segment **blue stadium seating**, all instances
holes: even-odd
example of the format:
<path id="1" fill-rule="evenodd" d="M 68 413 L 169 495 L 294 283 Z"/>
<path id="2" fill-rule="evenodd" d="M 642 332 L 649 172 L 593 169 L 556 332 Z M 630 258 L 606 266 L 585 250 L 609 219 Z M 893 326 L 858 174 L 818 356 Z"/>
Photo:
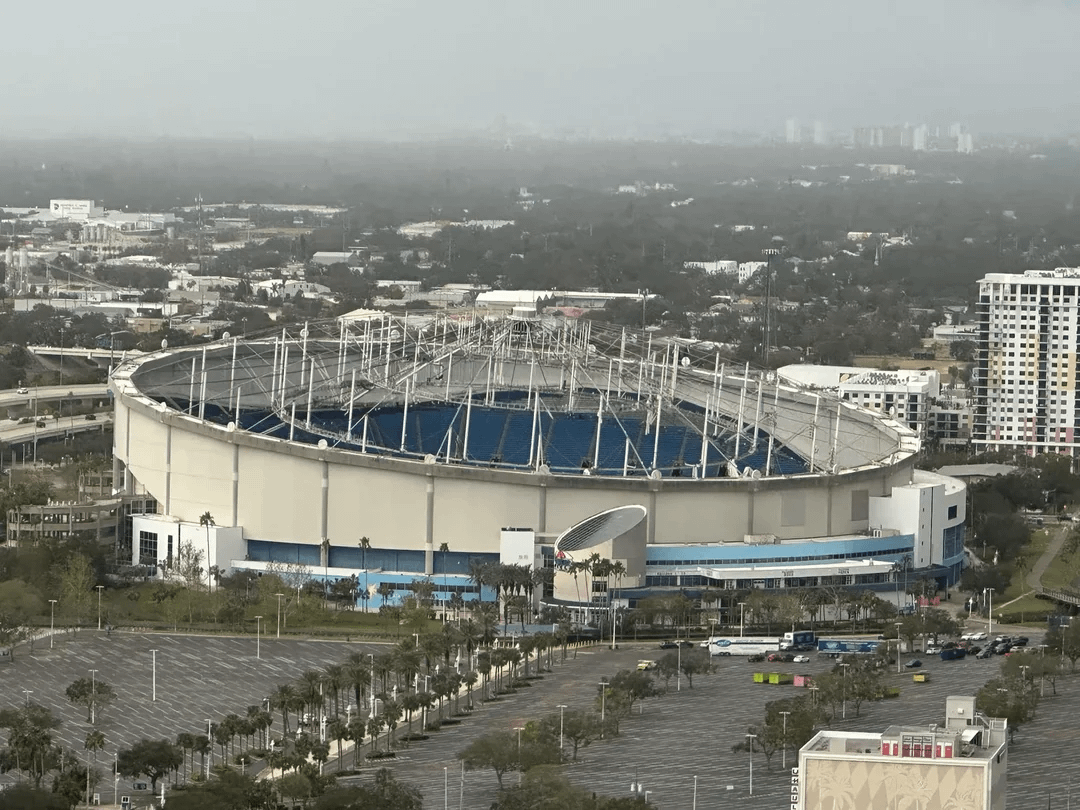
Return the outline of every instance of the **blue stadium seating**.
<path id="1" fill-rule="evenodd" d="M 598 466 L 594 474 L 621 475 L 627 435 L 641 460 L 651 469 L 655 436 L 645 433 L 642 416 L 604 417 L 598 438 L 595 413 L 567 414 L 556 409 L 564 403 L 564 395 L 552 391 L 541 396 L 555 411 L 540 410 L 537 447 L 543 449 L 543 460 L 555 471 L 579 473 L 583 459 L 591 463 L 599 440 Z M 533 422 L 533 411 L 482 406 L 476 398 L 472 408 L 468 454 L 470 463 L 488 465 L 494 457 L 509 467 L 523 467 L 529 463 L 530 434 Z M 447 430 L 453 427 L 453 456 L 460 456 L 466 409 L 453 403 L 424 403 L 409 408 L 405 455 L 413 457 L 429 453 L 445 458 Z M 661 426 L 656 466 L 668 477 L 680 463 L 686 469 L 700 461 L 702 439 L 692 427 L 670 424 Z M 204 413 L 206 420 L 223 425 L 235 419 L 242 430 L 287 439 L 291 428 L 270 411 L 246 409 L 237 416 L 218 405 L 207 402 Z M 400 404 L 375 410 L 369 417 L 368 451 L 399 455 L 404 412 Z M 768 450 L 769 435 L 759 428 L 756 446 L 752 443 L 753 429 L 744 429 L 736 462 L 740 473 L 746 468 L 764 471 Z M 708 477 L 724 477 L 728 458 L 734 458 L 736 435 L 730 431 L 714 439 L 709 452 Z M 806 473 L 806 461 L 782 444 L 773 447 L 771 475 Z M 348 429 L 346 412 L 322 409 L 312 412 L 312 426 L 341 435 Z M 323 436 L 303 428 L 307 413 L 297 412 L 298 427 L 292 432 L 295 440 L 316 444 Z M 498 392 L 496 402 L 523 405 L 528 392 Z M 359 413 L 355 415 L 353 444 L 332 440 L 331 445 L 359 449 L 362 423 Z M 186 400 L 172 399 L 169 404 L 183 412 L 188 405 Z M 687 413 L 699 414 L 701 409 L 686 403 L 678 404 Z"/>
<path id="2" fill-rule="evenodd" d="M 534 415 L 530 412 L 511 412 L 506 420 L 504 431 L 499 452 L 502 462 L 509 465 L 525 465 L 529 463 L 530 438 Z"/>
<path id="3" fill-rule="evenodd" d="M 545 457 L 549 467 L 563 471 L 580 470 L 583 458 L 591 460 L 593 450 L 592 446 L 596 428 L 596 416 L 579 414 L 560 414 L 556 419 L 548 435 L 545 451 Z"/>

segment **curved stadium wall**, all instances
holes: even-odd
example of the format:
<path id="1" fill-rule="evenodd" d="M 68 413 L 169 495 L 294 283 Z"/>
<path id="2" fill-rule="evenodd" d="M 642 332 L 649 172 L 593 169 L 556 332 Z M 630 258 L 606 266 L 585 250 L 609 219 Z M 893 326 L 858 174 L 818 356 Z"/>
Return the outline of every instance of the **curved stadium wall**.
<path id="1" fill-rule="evenodd" d="M 537 561 L 550 560 L 556 535 L 597 512 L 628 505 L 643 506 L 647 566 L 672 568 L 654 552 L 684 548 L 686 561 L 705 559 L 696 546 L 713 548 L 715 561 L 745 559 L 748 546 L 869 535 L 873 503 L 914 482 L 918 439 L 902 424 L 818 394 L 783 384 L 767 373 L 725 366 L 710 347 L 567 320 L 385 318 L 350 324 L 328 322 L 245 341 L 229 338 L 204 347 L 166 350 L 125 362 L 114 371 L 116 479 L 125 491 L 153 496 L 161 524 L 194 525 L 206 511 L 241 540 L 215 555 L 221 568 L 259 567 L 271 562 L 305 564 L 328 578 L 365 571 L 402 584 L 423 575 L 443 575 L 443 593 L 470 589 L 465 577 L 470 558 L 505 559 L 504 528 L 527 528 L 536 535 Z M 130 549 L 134 559 L 166 556 L 163 541 Z M 370 551 L 357 547 L 361 536 L 370 537 Z"/>

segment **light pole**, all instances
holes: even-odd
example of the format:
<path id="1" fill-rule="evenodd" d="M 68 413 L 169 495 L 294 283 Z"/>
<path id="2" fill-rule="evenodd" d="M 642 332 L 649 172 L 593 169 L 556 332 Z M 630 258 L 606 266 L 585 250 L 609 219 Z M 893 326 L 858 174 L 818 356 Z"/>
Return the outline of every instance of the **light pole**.
<path id="1" fill-rule="evenodd" d="M 521 733 L 524 727 L 514 727 L 517 732 L 517 763 L 519 774 L 519 787 L 522 783 L 523 766 L 521 760 Z"/>
<path id="2" fill-rule="evenodd" d="M 693 799 L 692 810 L 696 810 L 697 796 L 697 790 L 698 778 L 696 774 L 694 777 L 693 795 Z"/>
<path id="3" fill-rule="evenodd" d="M 842 719 L 846 720 L 846 686 L 847 674 L 850 664 L 846 663 L 841 663 L 840 666 L 843 667 L 842 692 Z"/>
<path id="4" fill-rule="evenodd" d="M 33 693 L 33 690 L 23 689 L 25 706 L 28 708 L 29 706 L 29 695 Z"/>
<path id="5" fill-rule="evenodd" d="M 261 659 L 261 619 L 264 618 L 260 615 L 256 615 L 257 625 L 257 659 Z"/>
<path id="6" fill-rule="evenodd" d="M 444 810 L 448 810 L 448 767 L 444 766 Z"/>
<path id="7" fill-rule="evenodd" d="M 159 650 L 153 649 L 149 651 L 152 653 L 152 701 L 156 701 L 156 654 Z"/>
<path id="8" fill-rule="evenodd" d="M 681 692 L 681 652 L 682 646 L 679 642 L 677 650 L 677 692 Z"/>
<path id="9" fill-rule="evenodd" d="M 96 669 L 91 669 L 90 672 L 92 676 L 92 687 L 90 699 L 91 701 L 91 713 L 92 717 L 91 722 L 92 726 L 96 724 Z"/>
<path id="10" fill-rule="evenodd" d="M 604 735 L 606 700 L 606 688 L 608 684 L 606 681 L 602 681 L 598 684 L 601 688 L 602 705 L 600 739 L 604 739 Z"/>
<path id="11" fill-rule="evenodd" d="M 559 741 L 560 757 L 562 756 L 564 741 L 564 712 L 567 707 L 565 704 L 560 704 L 556 707 L 560 709 L 560 730 Z"/>
<path id="12" fill-rule="evenodd" d="M 208 749 L 206 769 L 206 778 L 209 779 L 210 771 L 212 763 L 213 753 L 212 722 L 210 718 L 206 719 L 208 732 L 207 734 L 208 742 Z"/>
<path id="13" fill-rule="evenodd" d="M 749 741 L 748 749 L 749 753 L 749 795 L 753 797 L 753 757 L 752 759 L 754 741 L 758 736 L 749 732 L 746 736 Z"/>
<path id="14" fill-rule="evenodd" d="M 104 586 L 102 585 L 97 585 L 96 587 L 98 594 L 98 630 L 99 632 L 102 628 L 101 599 Z"/>
<path id="15" fill-rule="evenodd" d="M 49 600 L 50 606 L 50 649 L 53 649 L 54 645 L 55 624 L 54 623 L 55 605 L 58 600 L 54 599 Z"/>
<path id="16" fill-rule="evenodd" d="M 281 624 L 281 600 L 285 595 L 281 593 L 274 594 L 277 598 L 278 603 L 277 624 L 277 633 L 276 637 L 280 640 Z"/>
<path id="17" fill-rule="evenodd" d="M 414 641 L 414 649 L 418 649 L 419 647 L 419 633 L 413 633 Z"/>
<path id="18" fill-rule="evenodd" d="M 375 657 L 373 653 L 368 653 L 369 657 L 371 660 L 371 667 L 370 686 L 369 690 L 371 695 L 370 702 L 370 717 L 372 720 L 375 716 L 375 660 L 374 662 Z"/>
<path id="19" fill-rule="evenodd" d="M 778 713 L 781 714 L 783 718 L 782 754 L 782 768 L 786 773 L 786 731 L 787 719 L 791 712 L 789 711 L 782 711 Z"/>
<path id="20" fill-rule="evenodd" d="M 740 610 L 740 637 L 743 637 L 744 633 L 744 614 L 745 602 L 739 602 Z"/>
<path id="21" fill-rule="evenodd" d="M 988 595 L 988 641 L 992 639 L 992 595 L 995 590 L 993 587 L 984 588 L 984 595 Z"/>
<path id="22" fill-rule="evenodd" d="M 817 691 L 821 688 L 815 685 L 811 685 L 809 688 L 812 698 L 812 705 L 816 707 L 816 695 Z"/>
<path id="23" fill-rule="evenodd" d="M 903 622 L 896 622 L 895 626 L 897 630 L 897 674 L 901 674 L 901 665 L 900 661 L 901 657 L 901 647 L 900 630 L 902 626 Z"/>

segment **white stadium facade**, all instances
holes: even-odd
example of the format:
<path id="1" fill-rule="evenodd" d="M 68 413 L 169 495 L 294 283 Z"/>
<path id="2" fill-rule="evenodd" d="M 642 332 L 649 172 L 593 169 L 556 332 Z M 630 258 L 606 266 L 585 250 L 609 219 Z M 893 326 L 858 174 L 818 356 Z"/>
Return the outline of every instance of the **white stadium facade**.
<path id="1" fill-rule="evenodd" d="M 457 592 L 469 601 L 480 593 L 468 573 L 471 559 L 555 567 L 554 583 L 536 597 L 547 604 L 582 607 L 607 600 L 605 592 L 582 593 L 575 577 L 557 575 L 567 562 L 595 554 L 623 564 L 618 600 L 626 605 L 659 592 L 844 585 L 892 592 L 900 569 L 906 577 L 933 577 L 944 588 L 958 581 L 964 560 L 965 488 L 957 480 L 914 469 L 919 437 L 899 421 L 783 381 L 770 373 L 724 363 L 710 345 L 681 342 L 585 320 L 538 317 L 393 316 L 376 313 L 367 319 L 300 324 L 269 335 L 159 351 L 124 362 L 111 375 L 115 406 L 115 479 L 119 490 L 156 502 L 155 514 L 134 515 L 121 553 L 135 564 L 166 564 L 189 542 L 223 572 L 301 566 L 308 576 L 330 580 L 356 575 L 371 608 L 381 605 L 380 584 L 394 589 L 396 599 L 417 579 L 430 579 L 438 602 Z"/>

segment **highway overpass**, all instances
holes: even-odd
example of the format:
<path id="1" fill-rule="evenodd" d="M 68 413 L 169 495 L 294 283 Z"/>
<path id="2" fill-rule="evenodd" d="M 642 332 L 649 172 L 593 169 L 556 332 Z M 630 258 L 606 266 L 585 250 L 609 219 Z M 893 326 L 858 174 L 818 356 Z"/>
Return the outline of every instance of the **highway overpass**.
<path id="1" fill-rule="evenodd" d="M 23 405 L 32 408 L 36 398 L 39 402 L 51 402 L 59 400 L 82 399 L 105 399 L 109 396 L 107 384 L 101 384 L 29 387 L 26 393 L 18 393 L 18 389 L 11 389 L 0 391 L 0 408 L 13 407 Z"/>
<path id="2" fill-rule="evenodd" d="M 0 422 L 0 443 L 7 445 L 14 445 L 52 438 L 61 437 L 75 433 L 102 431 L 112 426 L 112 413 L 96 414 L 96 419 L 88 420 L 82 415 L 57 419 L 45 418 L 37 420 L 45 423 L 45 427 L 38 427 L 36 422 L 22 423 L 10 423 Z"/>
<path id="3" fill-rule="evenodd" d="M 103 348 L 56 347 L 43 345 L 30 345 L 25 348 L 32 354 L 40 356 L 57 357 L 74 357 L 89 360 L 103 360 L 115 362 L 119 362 L 127 358 L 142 355 L 142 351 L 132 349 L 126 350 Z"/>

